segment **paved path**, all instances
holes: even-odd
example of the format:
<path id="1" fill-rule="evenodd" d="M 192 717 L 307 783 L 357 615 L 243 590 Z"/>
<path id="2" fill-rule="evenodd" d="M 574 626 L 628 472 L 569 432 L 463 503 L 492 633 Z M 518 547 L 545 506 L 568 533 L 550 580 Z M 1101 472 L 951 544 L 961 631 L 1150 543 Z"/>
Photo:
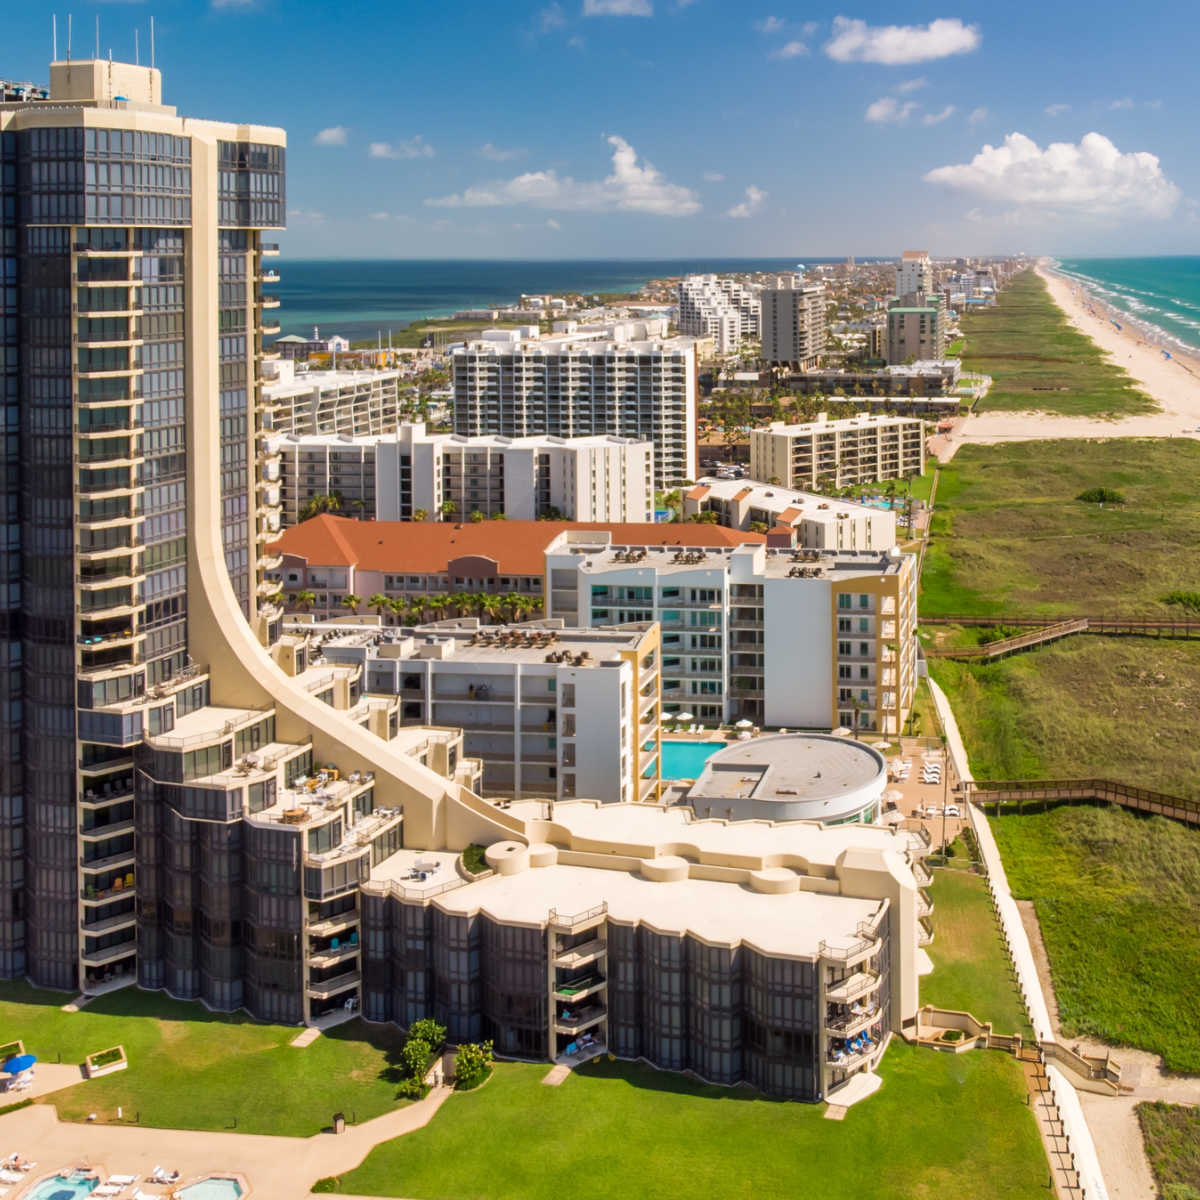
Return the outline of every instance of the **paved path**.
<path id="1" fill-rule="evenodd" d="M 348 1129 L 341 1135 L 323 1134 L 300 1138 L 145 1128 L 141 1126 L 60 1122 L 53 1106 L 40 1104 L 0 1117 L 0 1145 L 40 1164 L 32 1179 L 66 1166 L 86 1164 L 110 1173 L 136 1173 L 145 1177 L 158 1165 L 181 1172 L 183 1184 L 201 1175 L 234 1172 L 249 1178 L 252 1200 L 288 1200 L 309 1196 L 312 1184 L 319 1178 L 346 1173 L 355 1168 L 376 1145 L 425 1126 L 453 1090 L 442 1084 L 423 1100 Z"/>

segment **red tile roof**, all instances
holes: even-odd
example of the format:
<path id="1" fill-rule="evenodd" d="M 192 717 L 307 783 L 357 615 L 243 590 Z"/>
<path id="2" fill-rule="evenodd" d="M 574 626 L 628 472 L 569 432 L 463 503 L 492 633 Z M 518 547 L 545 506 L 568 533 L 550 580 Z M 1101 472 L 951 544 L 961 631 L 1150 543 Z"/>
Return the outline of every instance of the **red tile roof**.
<path id="1" fill-rule="evenodd" d="M 486 521 L 479 523 L 362 521 L 323 513 L 285 531 L 273 548 L 275 552 L 305 559 L 309 564 L 325 566 L 356 566 L 362 570 L 422 574 L 445 572 L 448 561 L 471 555 L 495 560 L 500 573 L 514 575 L 543 575 L 545 550 L 551 541 L 565 530 L 610 530 L 614 545 L 676 545 L 700 547 L 721 547 L 764 543 L 765 536 L 704 523 L 641 524 L 522 521 Z"/>
<path id="2" fill-rule="evenodd" d="M 686 499 L 695 501 L 701 499 L 709 493 L 711 489 L 708 485 L 697 485 L 686 494 Z"/>

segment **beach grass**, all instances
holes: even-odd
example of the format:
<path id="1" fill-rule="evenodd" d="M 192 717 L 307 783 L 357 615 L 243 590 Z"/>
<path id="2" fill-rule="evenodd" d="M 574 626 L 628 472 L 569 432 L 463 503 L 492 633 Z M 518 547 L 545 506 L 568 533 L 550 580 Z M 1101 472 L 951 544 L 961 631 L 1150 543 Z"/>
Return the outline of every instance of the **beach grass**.
<path id="1" fill-rule="evenodd" d="M 959 869 L 936 869 L 930 893 L 934 906 L 932 917 L 934 939 L 927 949 L 936 969 L 920 981 L 920 1003 L 973 1014 L 980 1021 L 991 1022 L 996 1033 L 1005 1034 L 1020 1033 L 1027 1038 L 1033 1037 L 1010 960 L 1002 942 L 985 878 Z"/>
<path id="2" fill-rule="evenodd" d="M 1200 798 L 1200 739 L 1197 735 L 1197 714 L 1200 710 L 1200 642 L 1078 635 L 991 663 L 930 659 L 931 674 L 948 696 L 967 750 L 971 770 L 977 779 L 1004 780 L 1102 778 L 1185 797 Z"/>
<path id="3" fill-rule="evenodd" d="M 1195 1018 L 1195 981 L 1200 978 L 1200 832 L 1163 817 L 1142 817 L 1116 807 L 1062 806 L 1039 813 L 1009 814 L 991 819 L 1014 897 L 1034 901 L 1047 951 L 1063 1033 L 1069 1036 L 1091 1036 L 1110 1044 L 1134 1046 L 1160 1054 L 1169 1070 L 1200 1073 L 1200 1025 Z"/>
<path id="4" fill-rule="evenodd" d="M 1158 411 L 1159 406 L 1087 336 L 1075 329 L 1052 299 L 1043 280 L 1031 269 L 1020 273 L 999 293 L 996 305 L 962 315 L 961 326 L 964 339 L 963 370 L 990 375 L 995 382 L 977 410 L 1040 411 L 1064 415 L 1115 418 Z"/>
<path id="5" fill-rule="evenodd" d="M 824 1106 L 770 1100 L 744 1088 L 720 1088 L 637 1064 L 596 1060 L 571 1073 L 559 1086 L 543 1086 L 547 1065 L 500 1063 L 485 1087 L 449 1098 L 428 1126 L 376 1147 L 356 1170 L 322 1185 L 342 1193 L 447 1200 L 516 1196 L 531 1200 L 557 1200 L 582 1186 L 603 1195 L 648 1197 L 719 1196 L 727 1200 L 793 1195 L 852 1200 L 871 1195 L 886 1200 L 925 1200 L 952 1195 L 962 1200 L 1032 1200 L 1046 1195 L 1047 1166 L 1018 1062 L 1000 1053 L 940 1054 L 893 1039 L 879 1072 L 884 1086 L 837 1121 L 824 1120 Z"/>
<path id="6" fill-rule="evenodd" d="M 1180 548 L 1200 545 L 1200 443 L 1187 439 L 1042 440 L 1023 444 L 967 445 L 939 469 L 936 504 L 921 582 L 921 615 L 1025 616 L 1108 615 L 1184 618 L 1187 614 L 1163 600 L 1171 593 L 1196 587 L 1191 557 Z M 1098 505 L 1076 497 L 1097 486 L 1120 490 L 1125 503 Z"/>
<path id="7" fill-rule="evenodd" d="M 1148 1160 L 1161 1197 L 1165 1200 L 1193 1200 L 1200 1195 L 1200 1109 L 1158 1101 L 1140 1103 L 1136 1108 Z"/>
<path id="8" fill-rule="evenodd" d="M 119 1106 L 125 1118 L 146 1126 L 306 1137 L 318 1133 L 341 1110 L 349 1120 L 373 1118 L 404 1104 L 395 1097 L 402 1072 L 396 1066 L 404 1038 L 397 1028 L 368 1025 L 357 1019 L 329 1030 L 306 1048 L 289 1046 L 299 1028 L 255 1022 L 244 1014 L 220 1014 L 155 993 L 128 988 L 95 999 L 79 1012 L 67 1013 L 60 1008 L 72 997 L 17 982 L 0 983 L 0 1030 L 23 1041 L 27 1051 L 48 1062 L 81 1063 L 88 1054 L 122 1045 L 130 1065 L 126 1070 L 75 1085 L 41 1099 L 55 1106 L 62 1121 L 86 1121 L 93 1112 L 103 1121 L 114 1120 Z"/>

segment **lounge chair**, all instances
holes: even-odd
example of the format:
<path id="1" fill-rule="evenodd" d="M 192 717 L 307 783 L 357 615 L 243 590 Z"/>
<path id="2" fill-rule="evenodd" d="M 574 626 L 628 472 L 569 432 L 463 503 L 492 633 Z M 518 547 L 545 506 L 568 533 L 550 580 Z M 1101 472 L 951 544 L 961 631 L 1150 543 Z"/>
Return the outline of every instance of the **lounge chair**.
<path id="1" fill-rule="evenodd" d="M 124 1186 L 108 1184 L 95 1189 L 88 1195 L 99 1197 L 114 1197 L 119 1195 L 124 1190 Z"/>
<path id="2" fill-rule="evenodd" d="M 0 1170 L 0 1182 L 7 1183 L 13 1183 L 24 1182 L 25 1178 L 20 1172 L 9 1169 Z"/>
<path id="3" fill-rule="evenodd" d="M 121 1175 L 113 1175 L 107 1180 L 107 1184 L 114 1185 L 128 1186 L 138 1181 L 139 1175 L 123 1174 Z"/>

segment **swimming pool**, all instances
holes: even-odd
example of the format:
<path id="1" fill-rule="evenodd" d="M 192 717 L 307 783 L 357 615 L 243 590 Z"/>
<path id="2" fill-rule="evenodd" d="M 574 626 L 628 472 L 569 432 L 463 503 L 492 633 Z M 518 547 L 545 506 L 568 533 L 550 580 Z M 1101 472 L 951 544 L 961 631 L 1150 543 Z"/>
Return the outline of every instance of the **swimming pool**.
<path id="1" fill-rule="evenodd" d="M 234 1179 L 213 1177 L 184 1188 L 178 1193 L 182 1200 L 235 1200 L 242 1195 L 242 1186 Z"/>
<path id="2" fill-rule="evenodd" d="M 662 759 L 661 774 L 663 779 L 694 779 L 699 777 L 707 760 L 726 746 L 726 742 L 671 740 L 662 739 Z"/>
<path id="3" fill-rule="evenodd" d="M 91 1174 L 74 1172 L 69 1176 L 58 1176 L 45 1180 L 36 1187 L 34 1191 L 28 1194 L 28 1200 L 77 1200 L 88 1195 L 99 1186 L 99 1179 Z"/>

